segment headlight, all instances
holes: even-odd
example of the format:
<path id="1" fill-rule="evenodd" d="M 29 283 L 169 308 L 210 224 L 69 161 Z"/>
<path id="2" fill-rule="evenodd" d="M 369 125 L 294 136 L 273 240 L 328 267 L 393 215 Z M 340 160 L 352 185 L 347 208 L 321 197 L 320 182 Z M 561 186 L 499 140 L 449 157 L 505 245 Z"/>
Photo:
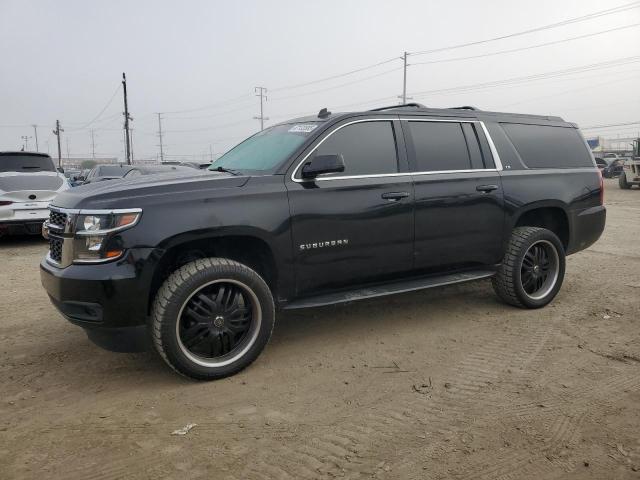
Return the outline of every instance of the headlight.
<path id="1" fill-rule="evenodd" d="M 131 210 L 100 211 L 82 211 L 78 214 L 75 222 L 74 239 L 74 261 L 78 263 L 88 263 L 101 262 L 118 258 L 123 254 L 124 250 L 117 242 L 108 242 L 113 233 L 132 227 L 137 223 L 142 213 L 140 209 L 129 209 Z M 111 244 L 107 249 L 107 243 Z"/>

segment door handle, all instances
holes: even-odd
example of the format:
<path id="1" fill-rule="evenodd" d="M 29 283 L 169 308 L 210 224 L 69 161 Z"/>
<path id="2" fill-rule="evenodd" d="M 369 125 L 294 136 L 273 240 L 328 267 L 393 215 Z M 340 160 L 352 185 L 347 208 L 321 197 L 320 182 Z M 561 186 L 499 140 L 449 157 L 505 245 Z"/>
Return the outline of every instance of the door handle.
<path id="1" fill-rule="evenodd" d="M 384 199 L 390 200 L 394 200 L 396 201 L 409 196 L 409 192 L 386 192 L 380 196 Z"/>
<path id="2" fill-rule="evenodd" d="M 498 186 L 496 185 L 478 185 L 476 188 L 477 191 L 488 193 L 490 192 L 498 189 Z"/>

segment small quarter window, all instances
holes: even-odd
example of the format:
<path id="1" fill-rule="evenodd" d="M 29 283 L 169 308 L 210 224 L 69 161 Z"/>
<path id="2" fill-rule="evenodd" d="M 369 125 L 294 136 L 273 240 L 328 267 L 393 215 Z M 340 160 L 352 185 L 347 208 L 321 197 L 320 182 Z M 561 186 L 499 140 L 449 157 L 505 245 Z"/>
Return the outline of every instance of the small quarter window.
<path id="1" fill-rule="evenodd" d="M 315 155 L 329 155 L 342 154 L 345 164 L 345 171 L 339 173 L 323 175 L 321 177 L 364 175 L 398 173 L 398 164 L 396 144 L 392 121 L 366 121 L 345 126 L 328 137 L 315 151 Z"/>

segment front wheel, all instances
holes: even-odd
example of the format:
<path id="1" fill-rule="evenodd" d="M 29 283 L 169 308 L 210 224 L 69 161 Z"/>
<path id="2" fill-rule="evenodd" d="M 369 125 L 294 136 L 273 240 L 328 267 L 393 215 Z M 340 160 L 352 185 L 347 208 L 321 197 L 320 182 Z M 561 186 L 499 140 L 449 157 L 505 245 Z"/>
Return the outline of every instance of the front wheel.
<path id="1" fill-rule="evenodd" d="M 225 377 L 237 373 L 255 360 L 268 342 L 274 325 L 275 313 L 273 297 L 268 286 L 256 272 L 245 265 L 224 258 L 206 258 L 193 261 L 173 272 L 160 288 L 155 298 L 152 315 L 151 334 L 154 345 L 162 358 L 177 372 L 196 379 L 207 380 Z"/>
<path id="2" fill-rule="evenodd" d="M 565 271 L 565 260 L 564 247 L 556 235 L 549 230 L 537 227 L 518 227 L 513 230 L 504 259 L 499 270 L 492 280 L 494 289 L 499 298 L 509 304 L 524 308 L 540 308 L 552 301 L 561 287 Z"/>

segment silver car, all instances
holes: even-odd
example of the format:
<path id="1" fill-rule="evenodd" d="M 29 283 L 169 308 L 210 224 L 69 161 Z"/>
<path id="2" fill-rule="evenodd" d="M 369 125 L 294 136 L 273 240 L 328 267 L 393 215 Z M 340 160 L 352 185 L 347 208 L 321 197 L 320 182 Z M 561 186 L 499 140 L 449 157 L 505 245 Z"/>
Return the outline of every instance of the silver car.
<path id="1" fill-rule="evenodd" d="M 49 217 L 49 204 L 59 192 L 69 188 L 68 182 L 62 173 L 57 170 L 51 157 L 47 154 L 31 152 L 0 152 L 0 236 L 8 234 L 40 234 L 43 221 Z"/>

